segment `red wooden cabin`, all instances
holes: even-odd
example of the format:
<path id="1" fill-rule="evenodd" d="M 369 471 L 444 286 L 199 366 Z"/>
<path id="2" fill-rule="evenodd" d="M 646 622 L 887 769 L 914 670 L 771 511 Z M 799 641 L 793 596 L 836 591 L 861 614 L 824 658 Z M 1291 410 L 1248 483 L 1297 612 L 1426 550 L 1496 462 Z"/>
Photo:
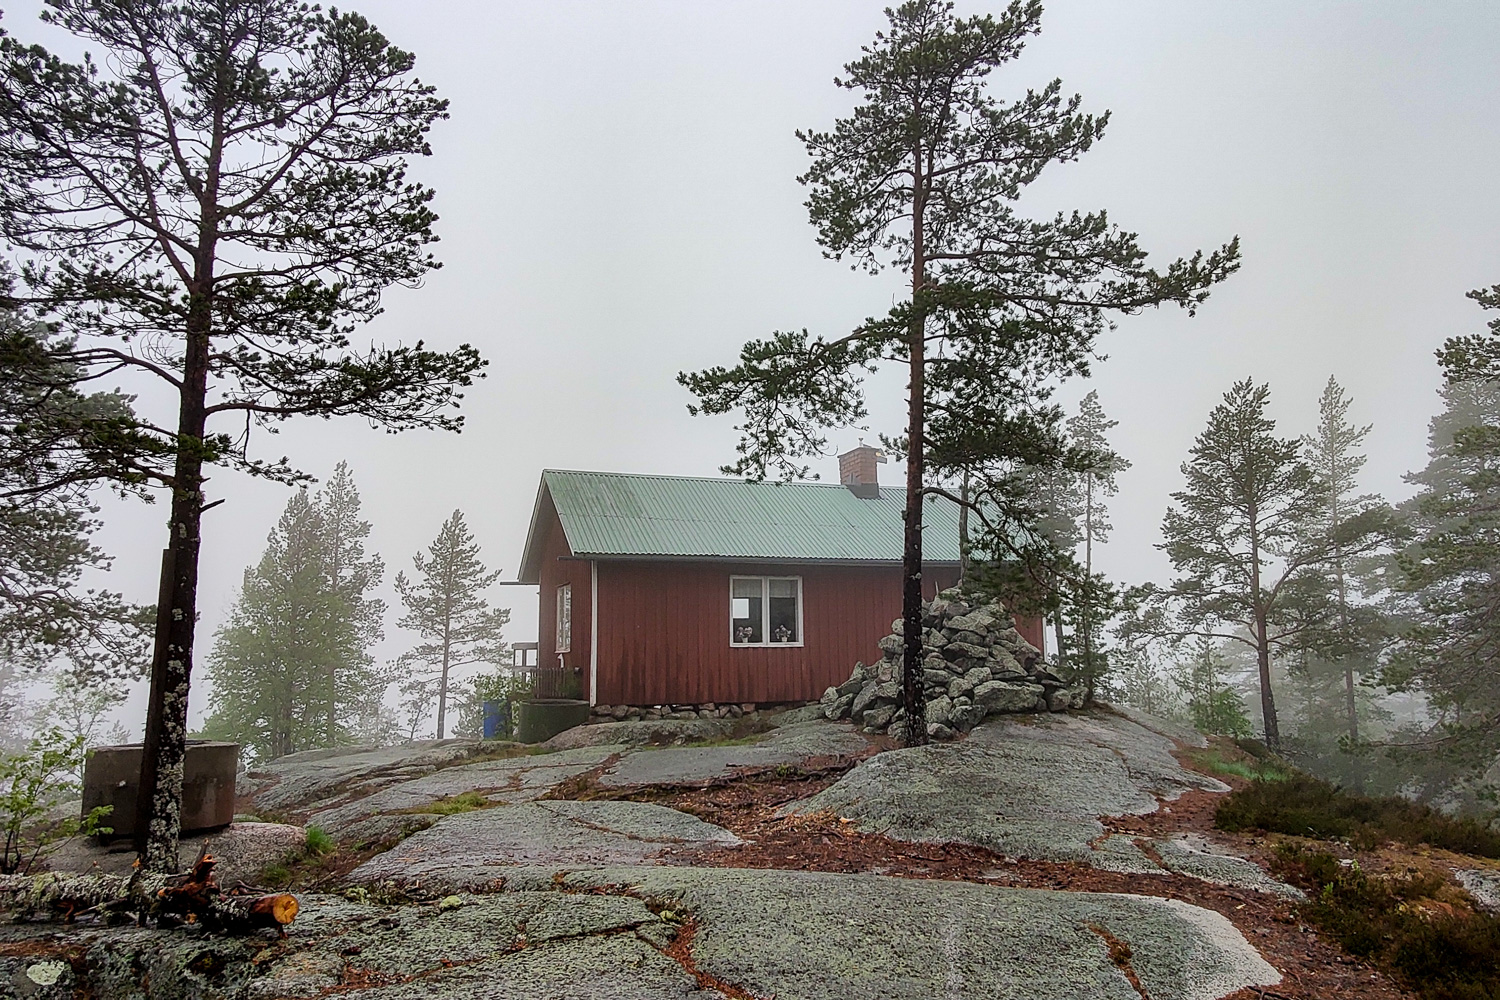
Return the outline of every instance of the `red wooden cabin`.
<path id="1" fill-rule="evenodd" d="M 903 489 L 881 489 L 875 479 L 876 450 L 866 446 L 840 457 L 844 484 L 784 483 L 563 471 L 544 471 L 523 556 L 519 581 L 540 585 L 538 662 L 578 677 L 580 694 L 594 704 L 643 706 L 718 703 L 780 703 L 816 700 L 827 687 L 846 681 L 856 661 L 872 662 L 881 656 L 877 644 L 900 614 Z M 928 597 L 958 580 L 957 508 L 944 498 L 932 498 L 924 519 L 924 591 Z M 1016 623 L 1024 636 L 1040 649 L 1043 623 L 1029 618 Z"/>

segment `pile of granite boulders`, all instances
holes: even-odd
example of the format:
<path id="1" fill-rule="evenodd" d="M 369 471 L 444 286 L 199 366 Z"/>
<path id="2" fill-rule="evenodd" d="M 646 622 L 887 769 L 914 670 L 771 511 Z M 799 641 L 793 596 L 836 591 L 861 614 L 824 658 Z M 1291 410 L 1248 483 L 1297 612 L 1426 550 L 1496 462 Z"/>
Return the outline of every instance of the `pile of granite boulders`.
<path id="1" fill-rule="evenodd" d="M 1071 685 L 1041 666 L 1041 652 L 1019 635 L 1011 615 L 998 601 L 973 605 L 957 589 L 940 592 L 934 601 L 925 604 L 922 662 L 926 706 L 924 723 L 930 739 L 950 739 L 993 714 L 1056 711 L 1083 706 L 1087 694 L 1082 685 Z M 821 700 L 826 719 L 850 719 L 867 731 L 905 739 L 907 718 L 900 706 L 903 652 L 903 620 L 892 624 L 893 633 L 879 642 L 884 658 L 873 666 L 857 663 L 849 681 L 826 690 Z"/>

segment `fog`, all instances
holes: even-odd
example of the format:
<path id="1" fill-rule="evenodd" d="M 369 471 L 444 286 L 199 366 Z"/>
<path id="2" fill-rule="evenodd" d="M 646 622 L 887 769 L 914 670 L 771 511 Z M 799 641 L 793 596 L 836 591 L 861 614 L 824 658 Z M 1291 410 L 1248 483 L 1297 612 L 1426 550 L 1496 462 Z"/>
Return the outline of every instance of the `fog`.
<path id="1" fill-rule="evenodd" d="M 351 5 L 417 56 L 419 75 L 453 103 L 414 175 L 436 188 L 442 268 L 419 289 L 394 289 L 369 339 L 476 345 L 492 363 L 464 403 L 465 433 L 388 435 L 354 420 L 289 422 L 277 436 L 256 432 L 251 451 L 325 477 L 340 458 L 351 463 L 390 579 L 455 508 L 465 511 L 490 563 L 513 580 L 542 468 L 710 475 L 734 455 L 733 421 L 690 417 L 675 373 L 731 360 L 745 340 L 795 326 L 834 336 L 892 304 L 897 278 L 859 274 L 819 254 L 795 178 L 807 160 L 793 129 L 828 126 L 851 102 L 830 80 L 885 21 L 876 2 L 554 3 L 360 0 Z M 1104 340 L 1094 378 L 1061 387 L 1068 403 L 1093 388 L 1116 420 L 1115 446 L 1133 463 L 1112 506 L 1115 534 L 1096 564 L 1121 581 L 1166 580 L 1169 566 L 1154 544 L 1178 467 L 1212 404 L 1235 378 L 1270 380 L 1283 434 L 1312 430 L 1318 390 L 1332 373 L 1352 391 L 1357 422 L 1374 424 L 1365 487 L 1393 499 L 1405 495 L 1401 474 L 1422 465 L 1439 376 L 1431 352 L 1446 337 L 1479 329 L 1483 318 L 1463 292 L 1500 280 L 1496 46 L 1500 9 L 1483 4 L 1062 2 L 1050 3 L 1042 35 L 993 84 L 1003 94 L 1059 78 L 1112 118 L 1106 138 L 1079 163 L 1052 170 L 1022 202 L 1030 212 L 1105 208 L 1163 261 L 1241 236 L 1245 264 L 1192 319 L 1174 309 L 1128 318 Z M 218 471 L 209 496 L 227 498 L 204 522 L 199 662 L 288 495 L 287 487 Z M 100 544 L 118 558 L 108 584 L 142 603 L 154 600 L 165 507 L 106 500 Z M 870 434 L 900 430 L 903 380 L 893 375 L 872 381 Z M 36 22 L 35 2 L 6 8 L 7 30 L 74 54 L 73 42 Z M 512 640 L 536 638 L 535 591 L 511 587 L 492 595 L 514 609 Z M 406 648 L 392 616 L 382 659 Z M 205 690 L 194 690 L 192 719 L 201 720 Z M 840 451 L 860 435 L 852 430 L 831 438 Z"/>

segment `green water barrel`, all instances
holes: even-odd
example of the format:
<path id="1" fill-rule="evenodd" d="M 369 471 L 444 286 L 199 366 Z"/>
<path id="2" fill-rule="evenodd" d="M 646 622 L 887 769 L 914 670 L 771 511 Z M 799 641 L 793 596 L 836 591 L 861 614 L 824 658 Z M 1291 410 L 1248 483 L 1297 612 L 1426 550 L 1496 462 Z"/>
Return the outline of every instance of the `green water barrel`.
<path id="1" fill-rule="evenodd" d="M 541 743 L 566 730 L 588 722 L 590 708 L 589 703 L 580 699 L 534 698 L 516 703 L 515 739 L 523 743 Z"/>

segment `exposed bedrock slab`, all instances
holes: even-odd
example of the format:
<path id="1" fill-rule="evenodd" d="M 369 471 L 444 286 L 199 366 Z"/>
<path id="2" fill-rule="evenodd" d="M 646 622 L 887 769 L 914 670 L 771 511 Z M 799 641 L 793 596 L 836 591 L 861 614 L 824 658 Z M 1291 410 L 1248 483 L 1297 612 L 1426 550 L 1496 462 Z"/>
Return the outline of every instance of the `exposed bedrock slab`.
<path id="1" fill-rule="evenodd" d="M 1455 870 L 1455 877 L 1473 899 L 1477 906 L 1489 912 L 1500 912 L 1500 871 L 1484 869 Z"/>
<path id="2" fill-rule="evenodd" d="M 1118 715 L 1099 710 L 1088 714 L 991 719 L 974 730 L 966 741 L 890 751 L 864 761 L 827 790 L 785 808 L 786 813 L 829 810 L 858 821 L 860 829 L 912 841 L 971 843 L 1007 856 L 1064 862 L 1081 861 L 1109 870 L 1143 871 L 1160 870 L 1134 844 L 1118 837 L 1101 844 L 1105 829 L 1099 817 L 1146 814 L 1157 810 L 1159 799 L 1172 799 L 1191 789 L 1229 791 L 1220 781 L 1183 769 L 1171 755 L 1172 740 Z"/>
<path id="3" fill-rule="evenodd" d="M 185 871 L 191 868 L 200 852 L 206 848 L 217 861 L 215 875 L 220 884 L 231 885 L 240 880 L 257 883 L 266 867 L 302 853 L 306 844 L 306 830 L 300 826 L 253 822 L 236 822 L 222 830 L 182 838 L 179 844 L 178 859 L 179 869 Z M 47 868 L 59 871 L 96 871 L 113 874 L 131 874 L 136 856 L 129 839 L 117 839 L 106 845 L 92 838 L 76 837 L 55 843 L 45 856 Z"/>
<path id="4" fill-rule="evenodd" d="M 420 776 L 496 749 L 496 744 L 476 740 L 450 739 L 379 748 L 363 746 L 307 751 L 282 757 L 259 765 L 239 777 L 238 795 L 251 798 L 257 811 L 276 813 L 302 811 L 351 790 L 369 790 Z"/>
<path id="5" fill-rule="evenodd" d="M 1275 984 L 1281 977 L 1222 915 L 1188 904 L 1152 897 L 1013 889 L 968 883 L 805 872 L 662 868 L 630 871 L 574 872 L 563 883 L 576 889 L 615 884 L 651 898 L 678 900 L 698 921 L 692 949 L 698 968 L 721 981 L 776 1000 L 926 1000 L 933 997 L 1026 1000 L 1139 1000 L 1140 995 L 1111 960 L 1105 934 L 1129 945 L 1132 969 L 1151 1000 L 1214 1000 L 1246 986 Z"/>
<path id="6" fill-rule="evenodd" d="M 524 756 L 456 765 L 383 787 L 365 796 L 315 812 L 309 817 L 309 824 L 320 826 L 336 836 L 344 836 L 341 831 L 365 817 L 423 807 L 445 797 L 478 791 L 497 801 L 511 803 L 526 802 L 545 794 L 562 782 L 599 766 L 627 748 L 621 746 L 597 746 L 562 752 Z"/>
<path id="7" fill-rule="evenodd" d="M 666 745 L 684 742 L 707 741 L 728 738 L 736 732 L 747 731 L 756 724 L 751 719 L 706 719 L 688 720 L 662 719 L 658 720 L 636 720 L 589 724 L 575 727 L 558 734 L 540 745 L 547 750 L 565 750 L 609 744 L 622 744 L 631 746 Z"/>
<path id="8" fill-rule="evenodd" d="M 270 948 L 258 940 L 129 927 L 73 929 L 69 940 L 86 954 L 83 963 L 56 962 L 61 990 L 35 997 L 70 996 L 79 988 L 99 1000 L 161 1000 L 211 996 L 227 1000 L 280 1000 L 351 992 L 373 1000 L 476 1000 L 721 1000 L 666 953 L 684 917 L 696 924 L 690 952 L 697 969 L 742 993 L 788 1000 L 1139 1000 L 1124 971 L 1110 960 L 1109 937 L 1129 945 L 1131 970 L 1151 1000 L 1216 1000 L 1242 987 L 1275 984 L 1280 977 L 1221 915 L 1187 904 L 1150 897 L 1012 889 L 967 883 L 804 872 L 624 867 L 571 872 L 558 880 L 550 868 L 518 870 L 520 890 L 443 900 L 442 905 L 377 906 L 308 893 L 286 940 Z M 14 947 L 0 958 L 0 973 L 17 977 L 53 959 L 55 926 L 0 926 L 0 940 Z"/>
<path id="9" fill-rule="evenodd" d="M 675 849 L 734 846 L 741 841 L 728 831 L 681 812 L 654 804 L 624 801 L 546 801 L 514 806 L 504 806 L 449 816 L 361 866 L 350 875 L 352 881 L 371 883 L 389 881 L 444 890 L 491 888 L 517 866 L 553 866 L 557 869 L 648 863 Z"/>
<path id="10" fill-rule="evenodd" d="M 626 756 L 602 774 L 599 780 L 603 785 L 622 786 L 700 783 L 729 776 L 739 769 L 798 765 L 813 758 L 851 756 L 870 751 L 870 741 L 848 724 L 822 721 L 794 724 L 775 729 L 756 743 L 732 746 L 682 747 L 639 751 Z"/>

